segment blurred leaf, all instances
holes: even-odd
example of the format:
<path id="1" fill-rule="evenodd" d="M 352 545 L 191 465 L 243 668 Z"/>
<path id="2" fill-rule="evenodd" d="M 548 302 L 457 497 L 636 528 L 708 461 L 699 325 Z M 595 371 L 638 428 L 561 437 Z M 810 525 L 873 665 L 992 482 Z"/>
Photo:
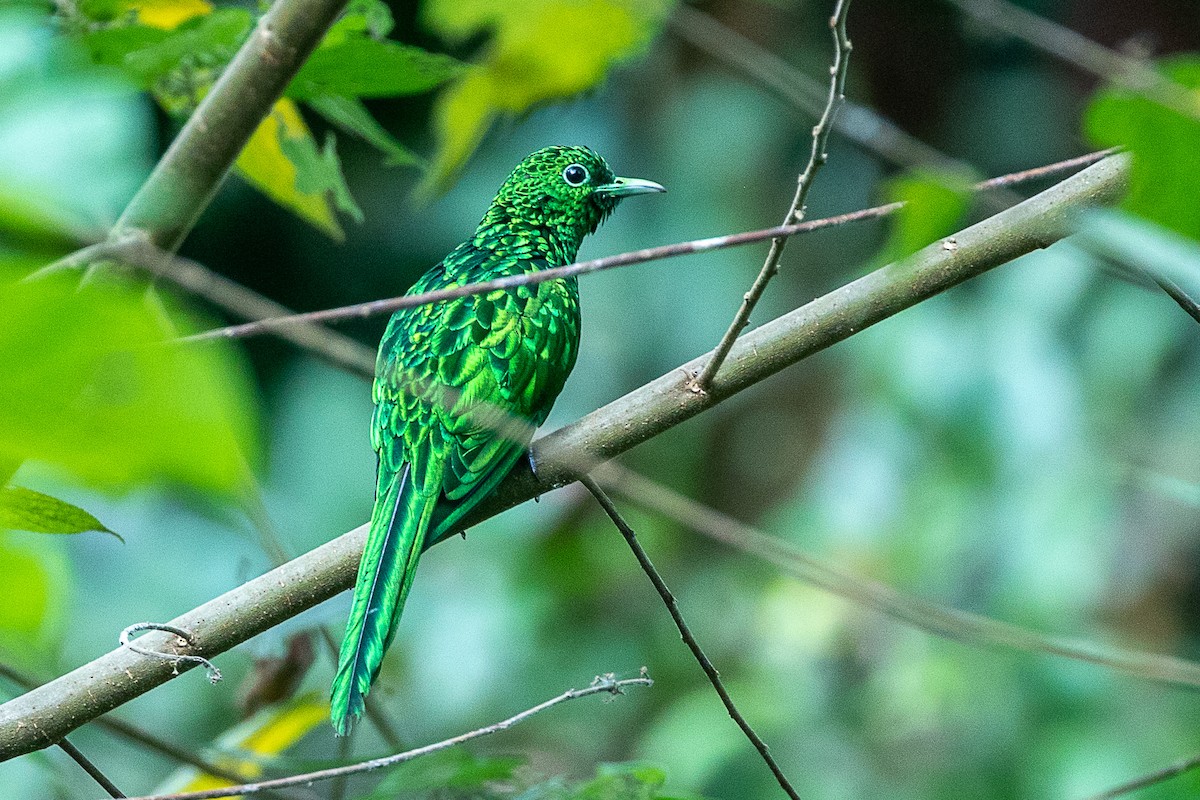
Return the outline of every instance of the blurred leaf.
<path id="1" fill-rule="evenodd" d="M 93 61 L 98 64 L 123 68 L 144 88 L 149 88 L 152 81 L 127 63 L 127 59 L 133 54 L 160 45 L 170 38 L 170 32 L 156 27 L 138 24 L 129 24 L 100 28 L 86 32 L 79 38 L 88 50 Z"/>
<path id="2" fill-rule="evenodd" d="M 124 543 L 123 538 L 106 527 L 87 511 L 57 498 L 21 487 L 2 487 L 0 491 L 0 529 L 56 534 L 75 534 L 93 531 L 108 533 Z"/>
<path id="3" fill-rule="evenodd" d="M 161 40 L 127 53 L 122 62 L 125 67 L 144 81 L 152 81 L 163 78 L 180 69 L 215 69 L 223 67 L 233 56 L 253 27 L 253 17 L 247 10 L 236 8 L 221 8 L 208 14 L 186 20 Z"/>
<path id="4" fill-rule="evenodd" d="M 346 184 L 336 150 L 336 139 L 331 132 L 327 136 L 324 146 L 319 151 L 312 137 L 299 137 L 281 136 L 280 145 L 283 152 L 296 168 L 295 189 L 306 195 L 331 196 L 338 209 L 349 214 L 360 224 L 363 220 L 363 213 L 353 199 Z"/>
<path id="5" fill-rule="evenodd" d="M 160 309 L 146 303 L 140 288 L 103 282 L 79 292 L 74 281 L 66 278 L 0 288 L 0 398 L 0 460 L 36 459 L 61 466 L 90 485 L 119 490 L 147 482 L 176 481 L 208 491 L 231 492 L 240 488 L 246 474 L 242 452 L 253 458 L 255 441 L 250 388 L 242 369 L 228 348 L 167 346 L 168 328 Z M 175 314 L 169 324 L 178 328 L 187 321 Z"/>
<path id="6" fill-rule="evenodd" d="M 1096 93 L 1085 114 L 1084 125 L 1088 138 L 1102 146 L 1125 146 L 1133 153 L 1134 161 L 1130 192 L 1124 206 L 1133 212 L 1189 237 L 1200 239 L 1200 205 L 1195 202 L 1195 188 L 1200 182 L 1200 120 L 1165 107 L 1125 89 L 1107 88 Z M 1200 55 L 1188 54 L 1162 61 L 1160 70 L 1173 81 L 1196 91 L 1196 107 L 1200 110 Z"/>
<path id="7" fill-rule="evenodd" d="M 400 764 L 363 800 L 392 800 L 400 795 L 419 795 L 430 792 L 452 790 L 454 794 L 473 794 L 485 788 L 487 784 L 513 780 L 515 771 L 525 763 L 520 757 L 497 757 L 476 755 L 464 747 L 456 747 Z"/>
<path id="8" fill-rule="evenodd" d="M 68 591 L 71 585 L 67 563 L 50 539 L 42 536 L 40 541 L 26 541 L 21 537 L 0 532 L 0 584 L 5 588 L 0 600 L 0 649 L 9 657 L 23 663 L 30 663 L 52 646 L 62 633 Z"/>
<path id="9" fill-rule="evenodd" d="M 384 153 L 387 157 L 386 164 L 390 166 L 408 166 L 421 164 L 421 159 L 397 140 L 372 117 L 363 104 L 357 99 L 333 95 L 316 95 L 306 99 L 307 104 L 330 122 L 348 132 L 358 136 Z"/>
<path id="10" fill-rule="evenodd" d="M 341 18 L 333 25 L 323 41 L 322 45 L 332 45 L 337 44 L 356 34 L 366 34 L 374 38 L 381 39 L 387 36 L 395 25 L 390 7 L 382 0 L 351 0 Z"/>
<path id="11" fill-rule="evenodd" d="M 892 179 L 887 183 L 886 192 L 887 202 L 904 202 L 905 206 L 892 216 L 890 234 L 881 251 L 878 261 L 887 263 L 903 258 L 958 230 L 969 206 L 971 194 L 970 182 L 964 177 L 918 169 Z"/>
<path id="12" fill-rule="evenodd" d="M 463 166 L 494 121 L 502 115 L 520 115 L 538 104 L 569 97 L 596 87 L 613 66 L 639 55 L 658 32 L 673 4 L 672 0 L 637 2 L 633 0 L 539 0 L 527 3 L 458 2 L 454 0 L 433 0 L 422 7 L 426 25 L 451 41 L 463 41 L 485 30 L 493 35 L 484 57 L 442 95 L 435 109 L 434 127 L 440 146 L 424 186 L 425 191 L 440 191 Z"/>
<path id="13" fill-rule="evenodd" d="M 189 19 L 211 13 L 214 6 L 205 0 L 120 0 L 119 4 L 127 10 L 134 10 L 140 23 L 145 25 L 163 29 L 173 29 Z"/>
<path id="14" fill-rule="evenodd" d="M 323 187 L 316 190 L 302 189 L 297 165 L 284 151 L 284 142 L 304 142 L 300 147 L 292 146 L 293 151 L 308 148 L 315 152 L 316 144 L 294 101 L 284 98 L 276 103 L 271 112 L 258 127 L 236 162 L 236 167 L 240 175 L 278 204 L 288 209 L 336 240 L 343 240 L 344 234 Z M 311 186 L 313 182 L 305 178 L 304 185 Z"/>
<path id="15" fill-rule="evenodd" d="M 324 42 L 305 63 L 287 90 L 289 96 L 299 99 L 306 99 L 314 95 L 339 95 L 347 97 L 388 97 L 410 95 L 427 91 L 462 73 L 463 65 L 451 57 L 392 41 L 356 36 L 331 45 Z"/>
<path id="16" fill-rule="evenodd" d="M 310 695 L 295 700 L 285 706 L 265 710 L 222 734 L 216 742 L 216 749 L 224 755 L 218 760 L 222 766 L 251 780 L 262 776 L 264 763 L 296 744 L 301 738 L 328 719 L 329 704 Z M 188 766 L 177 771 L 156 789 L 156 793 L 173 793 L 210 790 L 234 785 L 231 781 L 205 774 Z"/>
<path id="17" fill-rule="evenodd" d="M 517 800 L 668 800 L 660 791 L 666 781 L 666 773 L 658 767 L 637 763 L 622 764 L 602 764 L 598 766 L 595 777 L 579 784 L 569 785 L 561 778 L 553 778 L 543 783 L 534 785 L 517 795 Z"/>

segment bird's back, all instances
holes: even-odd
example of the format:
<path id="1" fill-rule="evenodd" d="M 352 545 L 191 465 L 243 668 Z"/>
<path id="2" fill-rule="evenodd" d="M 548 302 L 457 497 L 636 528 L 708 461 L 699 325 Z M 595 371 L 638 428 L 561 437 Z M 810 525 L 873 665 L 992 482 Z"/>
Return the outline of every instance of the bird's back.
<path id="1" fill-rule="evenodd" d="M 372 439 L 383 470 L 397 470 L 407 462 L 418 487 L 434 490 L 427 482 L 428 468 L 440 466 L 442 499 L 462 512 L 438 515 L 446 519 L 429 538 L 429 544 L 499 482 L 526 450 L 534 429 L 544 421 L 574 365 L 578 350 L 580 322 L 577 282 L 567 278 L 399 310 L 392 316 L 380 350 L 374 386 L 375 414 Z M 515 245 L 499 250 L 462 244 L 412 286 L 410 295 L 544 269 L 550 262 Z"/>

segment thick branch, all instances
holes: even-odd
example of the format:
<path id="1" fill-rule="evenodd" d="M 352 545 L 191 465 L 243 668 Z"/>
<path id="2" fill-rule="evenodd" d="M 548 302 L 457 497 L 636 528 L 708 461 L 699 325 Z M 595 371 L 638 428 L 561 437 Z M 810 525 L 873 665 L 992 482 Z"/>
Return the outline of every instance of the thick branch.
<path id="1" fill-rule="evenodd" d="M 117 222 L 111 234 L 118 237 L 131 229 L 144 231 L 158 247 L 174 252 L 209 202 L 248 140 L 343 8 L 348 0 L 276 0 L 188 121 Z"/>
<path id="2" fill-rule="evenodd" d="M 670 428 L 788 366 L 897 313 L 996 266 L 1059 240 L 1072 232 L 1071 216 L 1083 206 L 1114 202 L 1127 189 L 1129 156 L 1116 154 L 1023 203 L 922 250 L 906 260 L 881 268 L 741 337 L 707 393 L 692 393 L 687 385 L 709 356 L 702 356 L 536 442 L 537 478 L 526 469 L 511 475 L 467 523 L 474 524 L 505 509 L 574 480 L 589 469 Z M 171 621 L 192 633 L 195 654 L 212 657 L 352 586 L 367 528 L 362 526 Z M 0 761 L 50 745 L 81 725 L 175 677 L 170 664 L 120 648 L 0 707 Z M 138 640 L 144 647 L 164 648 L 169 636 L 151 633 Z"/>

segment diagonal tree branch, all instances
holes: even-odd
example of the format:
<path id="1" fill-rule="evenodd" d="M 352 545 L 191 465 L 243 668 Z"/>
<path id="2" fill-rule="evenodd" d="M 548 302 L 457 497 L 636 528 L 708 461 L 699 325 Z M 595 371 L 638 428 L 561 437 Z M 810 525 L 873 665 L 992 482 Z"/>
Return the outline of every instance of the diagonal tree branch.
<path id="1" fill-rule="evenodd" d="M 194 225 L 250 137 L 344 7 L 348 0 L 276 0 L 181 130 L 114 226 L 111 236 L 121 236 L 130 231 L 143 231 L 157 247 L 174 253 Z"/>
<path id="2" fill-rule="evenodd" d="M 839 108 L 843 101 L 849 56 L 852 46 L 845 30 L 850 0 L 838 0 L 829 23 L 834 42 L 834 56 L 827 99 L 819 121 L 813 129 L 810 157 L 806 166 L 799 176 L 795 195 L 784 220 L 784 224 L 800 221 L 804 215 L 806 199 L 817 174 L 827 161 L 827 146 Z M 779 263 L 788 238 L 780 236 L 772 239 L 768 254 L 758 275 L 743 300 L 731 323 L 708 361 L 691 384 L 691 390 L 699 395 L 707 392 L 737 339 L 748 324 L 751 315 L 771 279 L 778 273 Z"/>
<path id="3" fill-rule="evenodd" d="M 928 247 L 901 262 L 881 268 L 739 338 L 708 393 L 698 395 L 687 388 L 692 375 L 709 359 L 706 354 L 536 442 L 537 477 L 526 468 L 510 476 L 464 525 L 472 525 L 507 508 L 577 479 L 595 466 L 713 406 L 790 365 L 953 286 L 1036 249 L 1048 246 L 1071 233 L 1073 215 L 1087 205 L 1115 202 L 1128 187 L 1129 157 L 1113 155 L 1022 203 Z M 212 657 L 352 586 L 366 531 L 365 525 L 170 621 L 193 634 L 192 654 Z M 120 648 L 0 707 L 0 761 L 50 745 L 75 728 L 176 677 L 169 663 Z M 138 640 L 143 646 L 163 648 L 167 636 L 153 633 Z"/>

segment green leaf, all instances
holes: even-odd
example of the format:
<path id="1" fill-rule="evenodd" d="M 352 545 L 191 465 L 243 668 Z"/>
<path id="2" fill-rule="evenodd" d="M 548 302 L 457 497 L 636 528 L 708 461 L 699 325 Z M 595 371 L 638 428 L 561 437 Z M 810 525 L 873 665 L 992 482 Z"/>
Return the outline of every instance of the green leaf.
<path id="1" fill-rule="evenodd" d="M 122 62 L 124 67 L 143 81 L 150 82 L 163 78 L 181 69 L 215 70 L 224 67 L 233 56 L 253 27 L 253 18 L 249 11 L 236 8 L 223 8 L 186 21 L 173 30 L 164 39 L 127 53 Z"/>
<path id="2" fill-rule="evenodd" d="M 317 95 L 307 99 L 306 103 L 330 122 L 344 130 L 361 138 L 387 155 L 386 164 L 390 166 L 407 166 L 420 165 L 422 162 L 420 158 L 396 139 L 374 119 L 363 104 L 357 99 L 333 95 Z"/>
<path id="3" fill-rule="evenodd" d="M 49 537 L 21 537 L 0 532 L 0 584 L 5 590 L 0 596 L 0 649 L 6 656 L 24 664 L 35 663 L 39 657 L 47 653 L 62 635 L 69 589 L 71 585 L 69 566 L 57 544 Z"/>
<path id="4" fill-rule="evenodd" d="M 892 222 L 890 234 L 878 258 L 881 263 L 888 263 L 905 257 L 958 230 L 970 204 L 971 192 L 970 180 L 965 176 L 940 173 L 919 169 L 893 179 L 887 183 L 886 194 L 888 202 L 902 202 L 906 205 L 891 217 Z"/>
<path id="5" fill-rule="evenodd" d="M 520 757 L 501 757 L 479 756 L 462 747 L 456 747 L 399 765 L 365 800 L 392 800 L 398 796 L 406 796 L 437 791 L 456 790 L 456 794 L 470 794 L 482 790 L 487 784 L 514 780 L 515 771 L 525 763 Z"/>
<path id="6" fill-rule="evenodd" d="M 101 28 L 84 33 L 80 38 L 95 63 L 122 68 L 144 88 L 149 88 L 156 76 L 146 74 L 127 63 L 127 59 L 134 55 L 135 64 L 137 60 L 136 54 L 143 51 L 152 51 L 155 47 L 163 45 L 172 35 L 171 31 L 137 24 L 130 24 Z"/>
<path id="7" fill-rule="evenodd" d="M 410 95 L 425 92 L 460 74 L 464 67 L 460 62 L 446 55 L 433 53 L 414 46 L 359 36 L 331 45 L 324 45 L 317 49 L 301 69 L 286 92 L 296 99 L 305 99 L 317 95 L 339 95 L 349 97 L 390 97 Z"/>
<path id="8" fill-rule="evenodd" d="M 339 44 L 356 35 L 365 34 L 377 39 L 384 39 L 394 28 L 394 21 L 390 7 L 382 0 L 351 0 L 342 16 L 331 28 L 323 40 L 321 46 L 326 46 Z"/>
<path id="9" fill-rule="evenodd" d="M 119 490 L 147 483 L 174 481 L 212 492 L 231 493 L 241 490 L 246 476 L 245 459 L 256 457 L 252 395 L 244 369 L 227 347 L 179 347 L 166 340 L 193 327 L 184 316 L 147 301 L 142 287 L 100 280 L 80 291 L 71 275 L 59 280 L 49 279 L 0 288 L 0 404 L 0 461 L 34 459 L 58 465 L 92 486 Z"/>
<path id="10" fill-rule="evenodd" d="M 435 130 L 440 146 L 423 188 L 425 192 L 443 190 L 466 162 L 493 123 L 502 116 L 517 116 L 537 105 L 570 97 L 596 87 L 613 67 L 639 55 L 660 30 L 674 0 L 539 0 L 523 3 L 496 3 L 483 0 L 433 0 L 422 6 L 425 24 L 448 40 L 460 42 L 485 31 L 493 36 L 483 58 L 442 95 L 434 110 Z"/>
<path id="11" fill-rule="evenodd" d="M 21 487 L 0 487 L 0 529 L 17 530 L 39 533 L 60 534 L 75 534 L 93 531 L 109 533 L 124 543 L 123 538 L 103 525 L 92 515 L 83 509 L 51 496 Z"/>
<path id="12" fill-rule="evenodd" d="M 283 150 L 282 142 L 290 140 L 303 140 L 307 149 L 316 150 L 315 141 L 295 102 L 288 98 L 281 98 L 274 106 L 271 112 L 259 125 L 236 162 L 238 174 L 272 200 L 336 240 L 343 240 L 344 234 L 325 191 L 306 193 L 298 189 L 298 170 Z"/>
<path id="13" fill-rule="evenodd" d="M 1195 202 L 1195 189 L 1200 182 L 1200 120 L 1165 107 L 1125 89 L 1109 88 L 1097 92 L 1085 113 L 1084 126 L 1088 137 L 1100 146 L 1126 146 L 1134 156 L 1130 191 L 1125 201 L 1128 210 L 1189 237 L 1200 240 L 1200 203 Z M 1188 54 L 1163 61 L 1159 69 L 1173 81 L 1196 91 L 1196 110 L 1200 116 L 1200 55 Z"/>
<path id="14" fill-rule="evenodd" d="M 297 138 L 281 135 L 280 144 L 283 153 L 296 168 L 296 189 L 305 194 L 320 194 L 329 193 L 337 207 L 361 223 L 365 217 L 353 199 L 344 178 L 336 150 L 336 140 L 332 133 L 327 136 L 323 149 L 318 150 L 313 138 Z"/>

